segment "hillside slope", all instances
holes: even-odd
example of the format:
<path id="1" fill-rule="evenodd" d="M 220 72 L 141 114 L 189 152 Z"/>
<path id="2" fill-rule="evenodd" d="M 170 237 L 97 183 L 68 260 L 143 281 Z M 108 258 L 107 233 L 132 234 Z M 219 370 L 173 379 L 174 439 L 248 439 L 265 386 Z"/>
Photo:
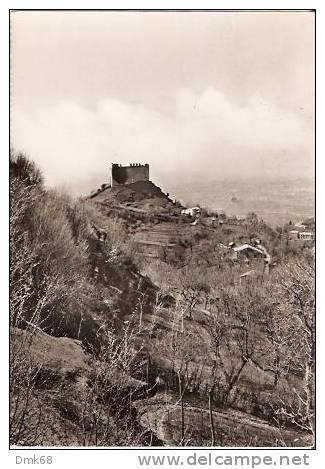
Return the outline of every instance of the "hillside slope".
<path id="1" fill-rule="evenodd" d="M 73 200 L 66 195 L 45 189 L 38 169 L 21 154 L 11 160 L 11 370 L 11 444 L 16 445 L 51 445 L 114 446 L 175 445 L 239 445 L 307 446 L 312 444 L 314 411 L 313 396 L 314 299 L 313 262 L 308 250 L 290 256 L 283 256 L 270 275 L 239 282 L 240 269 L 257 267 L 257 260 L 235 252 L 228 242 L 249 243 L 257 235 L 270 250 L 279 235 L 253 216 L 244 221 L 222 219 L 203 211 L 197 223 L 181 214 L 182 207 L 150 183 L 103 190 L 89 200 Z"/>

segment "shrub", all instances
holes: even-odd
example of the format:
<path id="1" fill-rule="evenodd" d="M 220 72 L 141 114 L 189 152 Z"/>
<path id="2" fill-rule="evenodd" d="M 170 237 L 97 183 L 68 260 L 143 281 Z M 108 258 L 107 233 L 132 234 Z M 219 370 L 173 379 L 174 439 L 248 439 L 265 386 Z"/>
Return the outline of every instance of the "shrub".
<path id="1" fill-rule="evenodd" d="M 39 185 L 40 187 L 43 183 L 43 178 L 42 174 L 40 170 L 25 154 L 21 153 L 17 153 L 12 150 L 10 152 L 10 176 L 13 178 L 17 178 L 23 181 L 28 186 Z"/>

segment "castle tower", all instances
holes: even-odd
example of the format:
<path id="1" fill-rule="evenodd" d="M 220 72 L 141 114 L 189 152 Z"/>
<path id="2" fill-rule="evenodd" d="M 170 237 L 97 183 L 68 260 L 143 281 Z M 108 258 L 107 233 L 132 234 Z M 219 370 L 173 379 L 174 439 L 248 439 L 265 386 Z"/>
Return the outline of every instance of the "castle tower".
<path id="1" fill-rule="evenodd" d="M 149 181 L 149 164 L 130 163 L 128 166 L 124 166 L 114 163 L 113 162 L 111 169 L 111 187 L 115 187 L 121 185 L 125 185 L 133 183 L 140 181 Z"/>

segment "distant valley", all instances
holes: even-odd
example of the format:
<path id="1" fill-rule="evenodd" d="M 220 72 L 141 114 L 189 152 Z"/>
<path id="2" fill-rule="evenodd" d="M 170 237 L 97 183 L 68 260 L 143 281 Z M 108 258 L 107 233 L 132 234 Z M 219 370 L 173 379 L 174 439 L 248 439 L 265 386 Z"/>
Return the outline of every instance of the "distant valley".
<path id="1" fill-rule="evenodd" d="M 175 184 L 171 183 L 168 187 L 169 192 L 179 200 L 186 205 L 199 204 L 203 207 L 223 211 L 228 215 L 244 216 L 249 212 L 254 212 L 261 218 L 273 226 L 282 224 L 290 220 L 294 222 L 314 216 L 315 194 L 314 180 L 310 179 L 279 180 L 258 181 L 254 180 L 242 181 L 232 181 L 190 182 L 180 180 Z"/>

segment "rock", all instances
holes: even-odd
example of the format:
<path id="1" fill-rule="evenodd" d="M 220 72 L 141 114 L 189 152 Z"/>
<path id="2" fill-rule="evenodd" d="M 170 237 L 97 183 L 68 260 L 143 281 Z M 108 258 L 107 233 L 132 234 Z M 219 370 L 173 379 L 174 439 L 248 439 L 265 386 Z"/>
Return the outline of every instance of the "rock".
<path id="1" fill-rule="evenodd" d="M 48 371 L 53 377 L 60 378 L 66 378 L 75 380 L 80 379 L 89 373 L 90 369 L 88 356 L 82 347 L 81 342 L 76 340 L 65 337 L 53 337 L 44 332 L 40 329 L 26 330 L 14 328 L 11 337 L 12 353 L 14 353 L 17 346 L 20 351 L 24 351 L 26 355 L 33 365 L 37 367 L 43 372 Z"/>

